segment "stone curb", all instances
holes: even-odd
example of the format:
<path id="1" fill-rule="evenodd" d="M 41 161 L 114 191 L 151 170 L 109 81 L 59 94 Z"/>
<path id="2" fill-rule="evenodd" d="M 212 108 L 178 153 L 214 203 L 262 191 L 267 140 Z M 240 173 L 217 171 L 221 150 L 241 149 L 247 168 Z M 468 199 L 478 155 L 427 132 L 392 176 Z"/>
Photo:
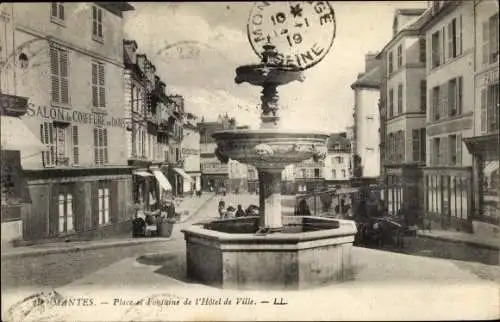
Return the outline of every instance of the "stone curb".
<path id="1" fill-rule="evenodd" d="M 443 241 L 452 243 L 461 244 L 467 245 L 475 247 L 488 249 L 493 250 L 500 250 L 500 245 L 494 245 L 482 243 L 477 241 L 465 240 L 449 237 L 439 236 L 435 236 L 431 235 L 423 234 L 419 231 L 418 236 L 418 237 Z"/>
<path id="2" fill-rule="evenodd" d="M 204 206 L 211 201 L 217 196 L 215 195 L 213 195 L 213 196 L 204 201 L 199 207 L 187 216 L 181 220 L 175 223 L 184 223 L 188 220 L 197 215 Z"/>
<path id="3" fill-rule="evenodd" d="M 173 240 L 171 237 L 167 238 L 155 237 L 143 239 L 135 240 L 119 241 L 99 244 L 89 245 L 84 245 L 72 247 L 73 246 L 59 248 L 47 249 L 31 249 L 26 252 L 12 253 L 2 254 L 0 259 L 19 258 L 30 257 L 47 255 L 52 254 L 69 253 L 81 251 L 101 249 L 114 247 L 118 247 L 131 246 L 149 243 L 167 241 Z"/>

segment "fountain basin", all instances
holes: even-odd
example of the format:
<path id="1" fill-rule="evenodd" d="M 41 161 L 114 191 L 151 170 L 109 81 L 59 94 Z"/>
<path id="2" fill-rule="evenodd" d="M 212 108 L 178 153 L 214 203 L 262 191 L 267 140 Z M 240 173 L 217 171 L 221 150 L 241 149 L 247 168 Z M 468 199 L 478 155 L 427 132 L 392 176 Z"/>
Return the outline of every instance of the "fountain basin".
<path id="1" fill-rule="evenodd" d="M 249 130 L 243 129 L 241 130 L 226 130 L 213 133 L 212 136 L 217 142 L 217 149 L 216 154 L 222 155 L 225 158 L 230 158 L 246 164 L 250 164 L 260 169 L 276 169 L 283 168 L 287 165 L 300 162 L 316 156 L 326 155 L 326 141 L 329 135 L 321 132 L 304 132 L 288 130 L 272 129 L 267 129 Z"/>
<path id="2" fill-rule="evenodd" d="M 283 216 L 283 227 L 281 231 L 265 235 L 257 235 L 253 233 L 259 228 L 259 217 L 247 217 L 214 221 L 196 224 L 183 230 L 186 242 L 187 254 L 187 278 L 206 284 L 223 288 L 244 289 L 301 289 L 328 283 L 348 280 L 352 278 L 351 261 L 351 251 L 356 231 L 356 224 L 352 221 L 306 216 Z"/>
<path id="3" fill-rule="evenodd" d="M 283 85 L 295 81 L 304 82 L 303 71 L 294 66 L 263 64 L 258 64 L 256 65 L 247 65 L 238 67 L 236 70 L 237 75 L 234 81 L 238 84 L 245 82 L 247 82 L 253 85 L 262 86 L 266 84 L 270 84 Z"/>

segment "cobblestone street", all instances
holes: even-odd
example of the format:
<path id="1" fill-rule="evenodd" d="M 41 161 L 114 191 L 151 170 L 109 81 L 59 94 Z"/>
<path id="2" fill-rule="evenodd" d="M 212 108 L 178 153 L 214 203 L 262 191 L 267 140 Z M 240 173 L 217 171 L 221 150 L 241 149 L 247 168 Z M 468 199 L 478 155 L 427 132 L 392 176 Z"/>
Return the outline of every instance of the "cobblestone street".
<path id="1" fill-rule="evenodd" d="M 175 225 L 172 237 L 169 241 L 159 241 L 136 245 L 115 247 L 39 256 L 23 257 L 15 257 L 2 260 L 2 288 L 5 290 L 22 287 L 37 288 L 44 287 L 55 288 L 63 286 L 107 267 L 127 258 L 137 258 L 145 254 L 167 252 L 182 255 L 185 249 L 185 241 L 180 229 L 196 221 L 217 217 L 217 205 L 220 200 L 224 200 L 226 204 L 236 206 L 241 203 L 244 208 L 252 203 L 258 204 L 258 195 L 237 195 L 217 196 L 206 203 L 198 213 L 186 222 Z M 493 264 L 498 263 L 498 252 L 475 249 L 473 247 L 432 240 L 418 241 L 411 241 L 402 252 L 420 257 L 429 257 L 446 258 L 458 268 L 472 273 L 481 279 L 500 282 L 500 266 Z"/>

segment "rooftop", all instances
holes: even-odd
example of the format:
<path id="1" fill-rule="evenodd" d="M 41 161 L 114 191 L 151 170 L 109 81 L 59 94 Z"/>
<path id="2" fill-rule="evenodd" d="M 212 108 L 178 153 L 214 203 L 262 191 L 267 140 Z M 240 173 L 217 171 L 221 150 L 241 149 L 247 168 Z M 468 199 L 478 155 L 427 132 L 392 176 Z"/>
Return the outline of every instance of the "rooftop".
<path id="1" fill-rule="evenodd" d="M 359 88 L 379 88 L 381 81 L 382 75 L 382 71 L 380 67 L 375 67 L 366 73 L 362 74 L 359 75 L 358 78 L 351 86 L 352 89 Z"/>

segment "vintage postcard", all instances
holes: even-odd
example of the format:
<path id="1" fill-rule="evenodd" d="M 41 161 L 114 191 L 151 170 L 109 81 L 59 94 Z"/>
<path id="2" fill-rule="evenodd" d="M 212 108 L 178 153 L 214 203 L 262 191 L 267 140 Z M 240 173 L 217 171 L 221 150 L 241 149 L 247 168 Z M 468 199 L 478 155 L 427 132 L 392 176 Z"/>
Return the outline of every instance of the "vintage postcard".
<path id="1" fill-rule="evenodd" d="M 216 321 L 353 320 L 376 321 L 500 319 L 499 108 L 499 5 L 493 0 L 462 1 L 387 1 L 135 2 L 0 2 L 1 232 L 2 321 Z"/>

